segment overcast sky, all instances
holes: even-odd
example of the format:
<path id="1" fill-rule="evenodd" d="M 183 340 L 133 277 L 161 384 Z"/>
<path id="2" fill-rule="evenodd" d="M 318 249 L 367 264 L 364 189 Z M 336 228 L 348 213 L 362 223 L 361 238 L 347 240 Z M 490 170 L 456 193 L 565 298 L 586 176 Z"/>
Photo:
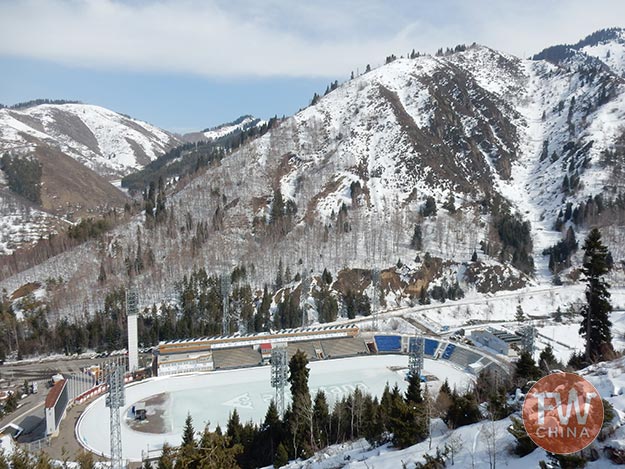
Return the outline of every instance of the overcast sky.
<path id="1" fill-rule="evenodd" d="M 552 44 L 575 42 L 597 29 L 624 25 L 615 23 L 625 17 L 625 1 L 619 0 L 425 0 L 321 0 L 307 3 L 291 0 L 24 0 L 0 0 L 0 102 L 7 104 L 39 97 L 75 99 L 106 106 L 175 131 L 203 128 L 250 113 L 263 117 L 292 113 L 307 104 L 314 91 L 323 91 L 329 81 L 346 79 L 352 70 L 380 64 L 390 54 L 402 55 L 413 49 L 430 53 L 441 47 L 476 42 L 520 56 L 529 56 Z"/>

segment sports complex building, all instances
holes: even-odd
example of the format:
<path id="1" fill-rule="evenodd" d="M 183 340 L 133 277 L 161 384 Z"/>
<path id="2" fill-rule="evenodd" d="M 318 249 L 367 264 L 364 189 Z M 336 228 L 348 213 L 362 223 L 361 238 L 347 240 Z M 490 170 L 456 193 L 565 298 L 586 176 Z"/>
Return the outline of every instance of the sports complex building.
<path id="1" fill-rule="evenodd" d="M 123 458 L 133 461 L 157 457 L 164 443 L 176 446 L 180 443 L 186 417 L 190 413 L 196 428 L 224 426 L 232 410 L 236 409 L 242 421 L 260 422 L 264 418 L 269 402 L 276 396 L 271 384 L 271 368 L 268 364 L 273 348 L 285 348 L 289 358 L 301 349 L 308 357 L 310 373 L 309 386 L 312 393 L 323 389 L 331 405 L 357 388 L 380 397 L 386 384 L 405 390 L 407 385 L 405 378 L 409 360 L 408 354 L 417 341 L 415 335 L 366 332 L 353 325 L 309 327 L 247 335 L 243 334 L 161 342 L 155 352 L 153 367 L 156 377 L 127 384 L 125 388 L 125 403 L 121 410 L 122 420 Z M 479 371 L 492 367 L 507 373 L 506 362 L 477 348 L 435 337 L 423 337 L 423 375 L 427 376 L 427 384 L 435 394 L 445 378 L 459 390 L 470 386 Z M 86 408 L 76 425 L 76 438 L 85 448 L 104 456 L 110 455 L 108 424 L 109 410 L 105 405 L 105 396 L 99 396 Z M 140 409 L 141 419 L 136 418 L 136 409 Z"/>
<path id="2" fill-rule="evenodd" d="M 160 343 L 156 352 L 155 369 L 157 376 L 168 376 L 183 373 L 249 367 L 267 364 L 273 347 L 286 347 L 289 358 L 299 350 L 303 351 L 310 361 L 384 353 L 408 354 L 416 339 L 415 336 L 361 332 L 358 327 L 336 325 L 282 330 L 274 332 L 243 335 L 237 334 L 226 336 L 168 341 Z M 475 351 L 466 346 L 438 339 L 425 337 L 424 342 L 424 357 L 447 360 L 460 367 L 476 372 L 493 365 L 494 360 L 486 356 L 483 352 Z"/>

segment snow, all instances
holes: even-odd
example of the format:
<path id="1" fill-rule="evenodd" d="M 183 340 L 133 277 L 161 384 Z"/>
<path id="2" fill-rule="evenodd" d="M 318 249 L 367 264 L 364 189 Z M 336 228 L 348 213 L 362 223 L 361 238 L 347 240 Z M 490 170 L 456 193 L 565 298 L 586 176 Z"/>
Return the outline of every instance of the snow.
<path id="1" fill-rule="evenodd" d="M 0 450 L 5 457 L 10 457 L 13 453 L 15 449 L 15 443 L 12 437 L 10 436 L 4 436 L 0 437 Z"/>
<path id="2" fill-rule="evenodd" d="M 270 385 L 270 366 L 156 378 L 126 387 L 126 404 L 121 411 L 125 419 L 122 426 L 123 456 L 132 460 L 141 460 L 141 450 L 160 448 L 165 441 L 173 445 L 180 444 L 185 419 L 190 412 L 197 431 L 209 423 L 212 429 L 219 423 L 224 429 L 230 412 L 236 408 L 242 421 L 261 422 L 266 412 L 268 403 L 275 395 Z M 330 405 L 357 388 L 380 397 L 387 382 L 392 387 L 396 382 L 402 391 L 407 387 L 404 378 L 408 362 L 408 356 L 390 355 L 380 355 L 311 362 L 309 384 L 312 396 L 319 388 L 325 391 Z M 102 421 L 108 421 L 109 409 L 105 408 L 103 396 L 91 404 L 82 415 L 76 427 L 76 434 L 82 444 L 98 454 L 109 454 L 108 426 L 103 426 Z M 168 403 L 164 405 L 168 431 L 162 434 L 145 433 L 131 429 L 126 422 L 132 404 L 161 393 L 169 393 Z M 436 392 L 444 379 L 448 379 L 451 386 L 463 390 L 472 381 L 470 376 L 445 362 L 426 359 L 424 363 L 425 373 L 437 376 L 440 381 L 430 384 L 432 391 Z M 402 367 L 403 371 L 393 371 L 389 367 Z"/>
<path id="3" fill-rule="evenodd" d="M 581 51 L 590 56 L 598 58 L 610 67 L 613 71 L 622 76 L 625 77 L 625 31 L 621 30 L 618 34 L 619 38 L 618 39 L 587 46 L 583 47 Z"/>
<path id="4" fill-rule="evenodd" d="M 202 133 L 206 139 L 211 140 L 215 140 L 230 134 L 238 130 L 242 130 L 247 128 L 257 120 L 257 119 L 251 116 L 250 115 L 237 124 L 225 125 L 219 126 L 213 129 L 205 131 Z M 261 120 L 255 125 L 258 126 L 262 125 L 266 122 Z"/>
<path id="5" fill-rule="evenodd" d="M 58 148 L 100 174 L 123 176 L 134 170 L 142 168 L 146 163 L 155 159 L 177 143 L 177 138 L 147 123 L 124 116 L 99 106 L 80 104 L 43 104 L 19 110 L 0 109 L 0 151 L 14 151 L 22 153 L 33 149 L 32 137 L 40 141 Z M 82 129 L 75 126 L 77 119 L 86 127 Z"/>
<path id="6" fill-rule="evenodd" d="M 492 467 L 493 457 L 495 466 L 515 469 L 538 468 L 540 461 L 549 461 L 545 451 L 539 448 L 522 458 L 512 453 L 517 440 L 506 430 L 513 423 L 509 417 L 498 421 L 487 420 L 450 431 L 439 419 L 433 419 L 431 426 L 432 438 L 402 450 L 396 450 L 388 444 L 378 447 L 374 447 L 364 440 L 334 445 L 319 452 L 306 461 L 291 461 L 286 467 L 290 469 L 328 469 L 338 467 L 349 469 L 395 469 L 401 467 L 413 467 L 418 463 L 423 463 L 425 454 L 435 456 L 437 449 L 443 451 L 446 445 L 455 448 L 453 458 L 454 466 L 462 468 L 485 468 Z M 599 460 L 588 462 L 585 467 L 597 469 L 613 466 L 602 449 L 608 447 L 625 449 L 625 413 L 625 359 L 621 358 L 612 362 L 600 363 L 579 372 L 594 385 L 602 397 L 614 406 L 618 417 L 612 422 L 615 432 L 603 442 L 597 440 L 591 445 L 598 450 Z M 447 467 L 451 467 L 451 454 L 447 454 Z M 519 411 L 513 416 L 520 418 Z"/>

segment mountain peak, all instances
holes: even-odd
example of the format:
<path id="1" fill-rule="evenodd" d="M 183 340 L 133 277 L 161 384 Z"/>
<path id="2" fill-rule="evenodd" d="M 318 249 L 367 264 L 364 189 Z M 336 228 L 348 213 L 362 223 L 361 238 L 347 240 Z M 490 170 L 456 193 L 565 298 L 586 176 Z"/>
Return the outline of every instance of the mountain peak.
<path id="1" fill-rule="evenodd" d="M 581 61 L 588 62 L 594 62 L 599 61 L 619 76 L 625 77 L 625 28 L 615 27 L 613 28 L 603 29 L 592 33 L 579 41 L 575 44 L 562 44 L 549 47 L 537 54 L 533 56 L 533 60 L 545 60 L 558 65 Z"/>
<path id="2" fill-rule="evenodd" d="M 55 147 L 100 174 L 110 179 L 118 178 L 144 166 L 178 143 L 177 139 L 170 134 L 147 123 L 99 106 L 68 101 L 48 100 L 36 100 L 0 109 L 0 151 L 26 153 L 42 146 Z"/>

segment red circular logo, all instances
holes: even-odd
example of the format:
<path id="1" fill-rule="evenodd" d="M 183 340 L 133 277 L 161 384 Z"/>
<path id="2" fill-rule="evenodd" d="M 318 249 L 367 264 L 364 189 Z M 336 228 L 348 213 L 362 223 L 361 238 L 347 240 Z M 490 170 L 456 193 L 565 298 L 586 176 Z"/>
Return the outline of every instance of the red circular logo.
<path id="1" fill-rule="evenodd" d="M 601 429 L 603 422 L 603 404 L 600 396 L 595 387 L 581 376 L 571 373 L 554 373 L 539 380 L 530 390 L 525 399 L 522 414 L 524 425 L 529 437 L 539 446 L 552 453 L 559 454 L 567 454 L 576 452 L 583 449 L 595 440 Z"/>

